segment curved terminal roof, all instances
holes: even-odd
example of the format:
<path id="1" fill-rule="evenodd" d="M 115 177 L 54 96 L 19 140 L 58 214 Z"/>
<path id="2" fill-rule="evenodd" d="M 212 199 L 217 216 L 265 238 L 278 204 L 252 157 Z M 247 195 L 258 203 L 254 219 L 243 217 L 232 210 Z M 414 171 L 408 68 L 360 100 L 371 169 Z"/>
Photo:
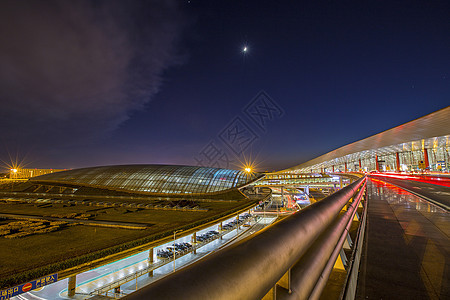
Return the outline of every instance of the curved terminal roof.
<path id="1" fill-rule="evenodd" d="M 344 146 L 301 164 L 279 172 L 309 172 L 310 169 L 317 167 L 326 167 L 335 164 L 342 163 L 349 160 L 363 158 L 370 156 L 397 152 L 403 149 L 414 149 L 418 145 L 421 147 L 429 147 L 437 143 L 441 143 L 448 144 L 450 133 L 450 106 L 409 122 L 353 143 Z"/>
<path id="2" fill-rule="evenodd" d="M 255 180 L 265 176 L 257 173 L 248 174 L 242 171 L 206 167 L 186 166 L 164 165 L 119 165 L 117 166 L 107 166 L 83 168 L 53 173 L 31 178 L 30 181 L 46 184 L 61 184 L 69 186 L 83 186 L 121 191 L 155 194 L 203 194 L 218 193 L 244 186 Z"/>

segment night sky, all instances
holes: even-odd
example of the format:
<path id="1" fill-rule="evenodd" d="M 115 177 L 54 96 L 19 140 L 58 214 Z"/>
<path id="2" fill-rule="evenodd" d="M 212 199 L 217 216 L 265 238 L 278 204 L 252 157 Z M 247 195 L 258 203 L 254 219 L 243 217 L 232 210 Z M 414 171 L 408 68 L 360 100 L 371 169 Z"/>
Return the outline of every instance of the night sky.
<path id="1" fill-rule="evenodd" d="M 246 161 L 256 161 L 258 171 L 277 170 L 296 165 L 352 142 L 359 140 L 443 108 L 450 105 L 450 1 L 196 1 L 16 1 L 1 0 L 0 5 L 0 158 L 5 162 L 16 156 L 30 168 L 71 168 L 117 164 L 172 164 L 217 166 L 238 169 Z"/>

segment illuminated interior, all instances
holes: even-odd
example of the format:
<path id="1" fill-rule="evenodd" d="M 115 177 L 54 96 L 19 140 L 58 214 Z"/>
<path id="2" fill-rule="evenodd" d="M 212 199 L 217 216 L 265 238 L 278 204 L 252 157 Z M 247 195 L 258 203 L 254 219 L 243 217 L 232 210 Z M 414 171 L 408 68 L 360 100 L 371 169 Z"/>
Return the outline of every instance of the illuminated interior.
<path id="1" fill-rule="evenodd" d="M 123 191 L 156 194 L 205 194 L 218 193 L 242 187 L 263 176 L 262 174 L 254 173 L 250 174 L 242 171 L 216 168 L 191 166 L 155 165 L 122 165 L 118 166 L 108 166 L 84 168 L 43 175 L 30 179 L 31 182 L 38 182 L 44 184 L 61 184 L 71 186 L 83 186 Z"/>
<path id="2" fill-rule="evenodd" d="M 422 170 L 437 172 L 450 172 L 450 106 L 433 113 L 369 137 L 344 146 L 301 164 L 278 173 L 307 173 L 371 171 L 387 172 L 391 171 L 402 172 L 414 172 Z"/>

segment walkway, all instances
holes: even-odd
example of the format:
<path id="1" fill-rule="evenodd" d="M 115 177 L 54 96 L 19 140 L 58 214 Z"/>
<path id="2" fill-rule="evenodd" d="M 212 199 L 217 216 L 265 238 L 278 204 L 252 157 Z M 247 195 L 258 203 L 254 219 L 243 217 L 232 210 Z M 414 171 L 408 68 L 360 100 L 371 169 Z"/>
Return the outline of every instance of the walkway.
<path id="1" fill-rule="evenodd" d="M 375 180 L 370 180 L 368 186 L 368 219 L 366 235 L 361 259 L 360 272 L 358 280 L 357 299 L 450 299 L 450 216 L 448 212 L 412 194 L 390 184 Z"/>

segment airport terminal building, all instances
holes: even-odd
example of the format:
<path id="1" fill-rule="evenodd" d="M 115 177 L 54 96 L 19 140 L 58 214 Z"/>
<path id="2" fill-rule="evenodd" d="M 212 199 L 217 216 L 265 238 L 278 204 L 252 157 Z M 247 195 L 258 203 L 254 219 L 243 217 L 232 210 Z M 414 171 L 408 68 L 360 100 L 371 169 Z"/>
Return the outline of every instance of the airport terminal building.
<path id="1" fill-rule="evenodd" d="M 91 167 L 64 171 L 54 170 L 50 173 L 30 178 L 28 182 L 30 186 L 24 192 L 35 192 L 77 194 L 85 193 L 90 194 L 126 195 L 167 196 L 207 196 L 225 194 L 231 191 L 236 191 L 264 177 L 267 181 L 281 179 L 285 180 L 294 179 L 305 180 L 302 174 L 308 173 L 347 172 L 392 171 L 417 172 L 421 171 L 444 172 L 450 172 L 450 106 L 420 118 L 339 148 L 309 161 L 282 171 L 264 174 L 217 168 L 193 166 L 161 165 L 123 165 Z"/>
<path id="2" fill-rule="evenodd" d="M 304 163 L 268 176 L 274 176 L 278 173 L 315 173 L 334 172 L 377 171 L 381 172 L 390 171 L 396 171 L 415 172 L 424 170 L 440 172 L 450 172 L 450 167 L 450 106 L 409 122 L 364 139 L 344 146 Z"/>
<path id="3" fill-rule="evenodd" d="M 257 173 L 249 173 L 242 171 L 217 168 L 190 166 L 162 165 L 116 165 L 84 168 L 52 173 L 31 178 L 28 183 L 33 186 L 29 188 L 37 192 L 54 190 L 64 193 L 96 192 L 101 195 L 105 193 L 121 195 L 134 194 L 152 196 L 207 196 L 224 194 L 242 188 L 265 175 Z"/>

